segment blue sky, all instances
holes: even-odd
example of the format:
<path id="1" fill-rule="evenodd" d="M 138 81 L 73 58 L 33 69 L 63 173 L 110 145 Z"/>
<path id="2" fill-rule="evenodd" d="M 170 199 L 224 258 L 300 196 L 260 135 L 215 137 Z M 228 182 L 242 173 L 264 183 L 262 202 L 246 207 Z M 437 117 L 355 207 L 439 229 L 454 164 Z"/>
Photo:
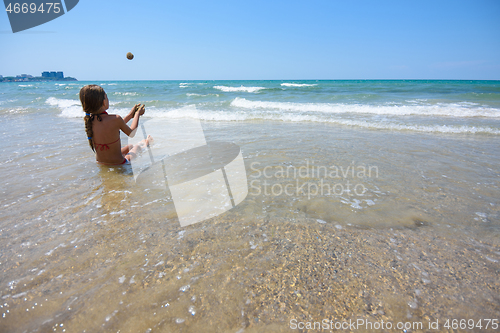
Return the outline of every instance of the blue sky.
<path id="1" fill-rule="evenodd" d="M 500 79 L 500 1 L 313 1 L 173 1 L 81 0 L 74 9 L 53 21 L 16 34 L 12 33 L 6 12 L 0 13 L 0 75 L 15 75 L 23 73 L 37 75 L 44 71 L 61 71 L 80 80 L 112 80 L 305 79 Z M 136 58 L 130 62 L 125 55 L 130 51 Z"/>

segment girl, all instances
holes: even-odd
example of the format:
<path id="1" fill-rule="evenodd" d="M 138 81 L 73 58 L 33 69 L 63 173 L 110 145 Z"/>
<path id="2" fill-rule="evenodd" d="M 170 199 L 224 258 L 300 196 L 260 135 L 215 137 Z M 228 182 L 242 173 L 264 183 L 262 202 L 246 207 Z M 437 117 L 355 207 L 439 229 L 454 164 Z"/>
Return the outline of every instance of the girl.
<path id="1" fill-rule="evenodd" d="M 105 111 L 109 108 L 109 100 L 103 88 L 97 85 L 87 85 L 80 90 L 80 99 L 83 109 L 86 114 L 84 118 L 85 124 L 85 128 L 91 149 L 96 153 L 96 161 L 101 164 L 108 165 L 117 165 L 129 163 L 144 147 L 148 146 L 153 139 L 149 136 L 138 145 L 128 145 L 122 148 L 120 140 L 120 130 L 124 132 L 127 136 L 133 137 L 139 122 L 139 117 L 145 113 L 145 106 L 140 104 L 136 104 L 125 118 L 118 115 L 109 114 Z M 126 124 L 130 119 L 134 119 L 130 127 Z"/>

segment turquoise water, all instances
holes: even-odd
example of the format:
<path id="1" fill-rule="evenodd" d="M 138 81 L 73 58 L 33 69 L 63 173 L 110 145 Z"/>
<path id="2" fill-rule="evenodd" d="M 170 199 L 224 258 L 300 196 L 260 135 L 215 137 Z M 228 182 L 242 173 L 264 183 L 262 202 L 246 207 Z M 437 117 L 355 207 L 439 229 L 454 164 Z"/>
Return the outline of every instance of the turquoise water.
<path id="1" fill-rule="evenodd" d="M 218 121 L 273 120 L 289 122 L 307 122 L 328 123 L 360 128 L 438 133 L 479 133 L 500 135 L 500 81 L 369 81 L 168 81 L 101 82 L 108 94 L 114 111 L 125 113 L 130 102 L 140 100 L 148 106 L 148 116 L 153 117 L 177 118 L 195 116 L 203 120 Z M 85 83 L 12 83 L 3 85 L 1 106 L 2 114 L 10 114 L 36 112 L 40 109 L 47 110 L 57 106 L 61 117 L 76 118 L 81 117 L 78 99 L 78 91 Z"/>
<path id="2" fill-rule="evenodd" d="M 498 315 L 500 239 L 500 81 L 287 81 L 178 81 L 24 82 L 0 84 L 0 132 L 2 136 L 0 171 L 2 177 L 0 231 L 0 331 L 159 332 L 187 331 L 230 332 L 288 331 L 290 320 L 345 320 L 363 318 L 373 321 L 420 321 L 471 318 L 477 321 Z M 169 123 L 199 119 L 206 140 L 232 142 L 241 149 L 250 193 L 238 206 L 214 218 L 181 228 L 169 188 L 158 186 L 154 173 L 144 175 L 153 182 L 136 182 L 130 168 L 98 166 L 86 140 L 78 94 L 81 87 L 92 82 L 102 85 L 110 99 L 110 112 L 125 116 L 135 103 L 146 103 L 146 114 L 139 122 L 163 120 Z M 170 132 L 171 141 L 180 139 Z M 320 186 L 333 191 L 319 191 Z"/>

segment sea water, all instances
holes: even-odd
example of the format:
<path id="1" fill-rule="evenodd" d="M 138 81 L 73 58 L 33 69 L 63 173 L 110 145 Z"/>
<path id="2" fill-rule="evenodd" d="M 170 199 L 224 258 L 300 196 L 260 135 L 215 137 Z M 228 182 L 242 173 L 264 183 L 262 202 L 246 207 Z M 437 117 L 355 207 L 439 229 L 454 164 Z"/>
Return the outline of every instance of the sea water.
<path id="1" fill-rule="evenodd" d="M 468 316 L 476 321 L 498 313 L 499 235 L 500 81 L 427 81 L 383 80 L 311 81 L 289 80 L 285 81 L 169 81 L 27 82 L 3 83 L 0 87 L 0 128 L 2 135 L 0 245 L 0 327 L 7 331 L 113 331 L 132 332 L 153 330 L 220 331 L 287 331 L 291 319 L 371 320 L 428 322 Z M 78 95 L 80 88 L 89 83 L 102 85 L 111 103 L 108 112 L 125 116 L 135 103 L 146 103 L 146 112 L 140 123 L 159 119 L 169 122 L 200 119 L 206 141 L 228 141 L 240 146 L 247 174 L 248 194 L 244 201 L 224 214 L 187 227 L 180 227 L 169 188 L 136 182 L 130 167 L 99 167 L 86 139 Z M 128 141 L 122 133 L 122 145 Z"/>

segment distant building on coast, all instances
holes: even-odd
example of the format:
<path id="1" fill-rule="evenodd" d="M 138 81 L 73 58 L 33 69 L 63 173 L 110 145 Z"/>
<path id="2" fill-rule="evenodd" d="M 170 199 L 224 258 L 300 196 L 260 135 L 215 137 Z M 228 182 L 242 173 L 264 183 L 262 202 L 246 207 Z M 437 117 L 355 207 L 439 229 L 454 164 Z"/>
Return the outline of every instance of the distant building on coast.
<path id="1" fill-rule="evenodd" d="M 63 79 L 64 77 L 63 72 L 52 72 L 44 71 L 46 72 L 42 72 L 42 77 L 46 78 L 50 78 Z"/>
<path id="2" fill-rule="evenodd" d="M 16 77 L 16 81 L 25 81 L 23 82 L 31 81 L 29 80 L 33 78 L 33 76 L 32 75 L 24 74 L 20 74 L 22 75 L 17 75 Z"/>
<path id="3" fill-rule="evenodd" d="M 28 74 L 22 74 L 15 77 L 10 76 L 4 77 L 0 74 L 0 82 L 19 82 L 42 81 L 77 81 L 77 79 L 70 77 L 65 77 L 62 71 L 57 72 L 53 71 L 54 72 L 42 71 L 42 76 L 34 77 Z"/>

